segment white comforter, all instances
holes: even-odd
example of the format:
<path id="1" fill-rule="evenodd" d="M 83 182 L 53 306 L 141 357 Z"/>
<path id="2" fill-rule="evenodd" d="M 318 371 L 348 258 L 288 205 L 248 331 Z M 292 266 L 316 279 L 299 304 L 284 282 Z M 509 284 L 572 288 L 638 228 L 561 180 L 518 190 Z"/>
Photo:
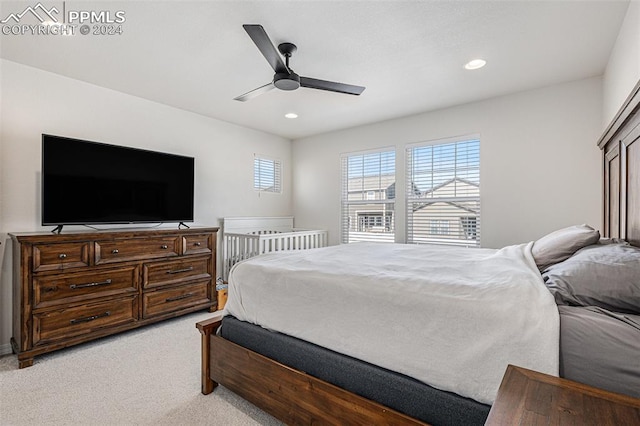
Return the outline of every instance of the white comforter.
<path id="1" fill-rule="evenodd" d="M 509 363 L 554 375 L 558 374 L 559 344 L 559 315 L 552 296 L 545 287 L 531 255 L 532 243 L 506 247 L 499 250 L 374 243 L 357 243 L 297 252 L 280 252 L 256 257 L 235 266 L 229 277 L 229 296 L 225 310 L 239 319 L 290 335 L 415 378 L 439 389 L 449 391 L 489 404 L 493 402 L 506 367 Z"/>

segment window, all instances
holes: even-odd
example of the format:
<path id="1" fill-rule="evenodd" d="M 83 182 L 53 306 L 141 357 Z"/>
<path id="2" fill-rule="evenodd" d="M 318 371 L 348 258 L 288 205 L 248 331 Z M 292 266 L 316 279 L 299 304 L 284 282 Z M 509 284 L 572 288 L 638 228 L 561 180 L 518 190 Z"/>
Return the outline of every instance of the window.
<path id="1" fill-rule="evenodd" d="M 407 243 L 429 243 L 474 246 L 480 246 L 480 140 L 476 138 L 467 138 L 459 140 L 419 144 L 408 147 L 406 151 L 407 161 Z"/>
<path id="2" fill-rule="evenodd" d="M 270 192 L 279 193 L 282 191 L 281 178 L 281 162 L 278 160 L 254 157 L 254 189 L 263 192 Z"/>
<path id="3" fill-rule="evenodd" d="M 376 241 L 395 242 L 394 212 L 395 200 L 395 150 L 345 155 L 342 158 L 342 243 L 349 243 L 357 241 Z"/>
<path id="4" fill-rule="evenodd" d="M 387 212 L 387 214 L 380 212 L 357 212 L 358 223 L 357 230 L 359 232 L 390 232 L 393 228 L 393 212 Z"/>
<path id="5" fill-rule="evenodd" d="M 476 239 L 477 235 L 477 217 L 461 217 L 461 224 L 464 230 L 467 239 Z"/>
<path id="6" fill-rule="evenodd" d="M 430 233 L 433 235 L 445 235 L 449 234 L 449 221 L 447 220 L 443 220 L 435 219 L 430 221 L 431 225 L 430 226 Z"/>

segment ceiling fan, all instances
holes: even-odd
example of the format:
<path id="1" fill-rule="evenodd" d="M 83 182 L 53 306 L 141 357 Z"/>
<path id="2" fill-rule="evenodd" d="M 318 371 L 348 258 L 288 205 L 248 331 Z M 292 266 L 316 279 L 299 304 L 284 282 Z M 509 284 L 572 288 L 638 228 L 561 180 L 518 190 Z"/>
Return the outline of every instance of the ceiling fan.
<path id="1" fill-rule="evenodd" d="M 243 102 L 253 98 L 274 88 L 288 91 L 297 89 L 302 86 L 303 87 L 323 90 L 354 95 L 360 95 L 365 89 L 365 87 L 317 79 L 298 76 L 289 66 L 289 60 L 298 47 L 294 44 L 285 42 L 278 45 L 278 51 L 276 49 L 261 25 L 255 25 L 245 24 L 243 27 L 271 66 L 275 72 L 272 82 L 248 92 L 233 99 Z M 280 53 L 284 56 L 286 62 L 283 62 Z"/>

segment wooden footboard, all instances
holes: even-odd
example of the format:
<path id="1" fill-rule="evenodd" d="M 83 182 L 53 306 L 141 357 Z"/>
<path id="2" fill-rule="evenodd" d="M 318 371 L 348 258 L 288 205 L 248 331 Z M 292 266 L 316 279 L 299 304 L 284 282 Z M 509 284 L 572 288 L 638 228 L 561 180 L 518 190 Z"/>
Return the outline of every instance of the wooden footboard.
<path id="1" fill-rule="evenodd" d="M 221 323 L 222 316 L 218 315 L 208 320 L 195 324 L 202 334 L 202 394 L 210 394 L 219 383 L 287 424 L 380 424 L 425 425 L 425 423 L 352 393 L 263 356 L 216 335 L 216 331 Z"/>
<path id="2" fill-rule="evenodd" d="M 201 392 L 206 395 L 211 393 L 217 385 L 211 378 L 210 371 L 210 359 L 211 337 L 216 335 L 216 332 L 221 324 L 223 316 L 220 312 L 207 320 L 196 323 L 196 326 L 201 334 Z"/>

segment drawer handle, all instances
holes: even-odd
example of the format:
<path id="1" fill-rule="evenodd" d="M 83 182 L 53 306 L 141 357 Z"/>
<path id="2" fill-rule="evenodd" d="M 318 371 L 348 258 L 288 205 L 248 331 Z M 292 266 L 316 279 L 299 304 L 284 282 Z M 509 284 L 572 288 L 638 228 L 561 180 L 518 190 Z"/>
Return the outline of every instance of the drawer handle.
<path id="1" fill-rule="evenodd" d="M 166 272 L 169 274 L 175 274 L 192 271 L 194 269 L 193 266 L 189 266 L 191 267 L 183 268 L 184 269 L 170 270 Z"/>
<path id="2" fill-rule="evenodd" d="M 196 242 L 195 241 L 194 246 L 200 247 L 201 246 L 201 242 Z"/>
<path id="3" fill-rule="evenodd" d="M 161 249 L 167 249 L 168 247 L 168 246 L 163 244 L 162 246 L 161 244 Z"/>
<path id="4" fill-rule="evenodd" d="M 64 259 L 68 256 L 64 253 L 59 254 L 59 259 Z"/>
<path id="5" fill-rule="evenodd" d="M 188 293 L 178 296 L 165 299 L 165 302 L 171 302 L 188 298 L 194 296 L 194 293 Z"/>
<path id="6" fill-rule="evenodd" d="M 112 254 L 118 254 L 119 252 L 119 250 L 117 249 L 113 249 L 112 252 Z"/>
<path id="7" fill-rule="evenodd" d="M 100 318 L 107 317 L 111 315 L 110 311 L 107 311 L 101 314 L 95 315 L 89 317 L 74 319 L 70 320 L 70 324 L 75 324 L 89 322 Z"/>
<path id="8" fill-rule="evenodd" d="M 107 279 L 107 280 L 99 282 L 94 282 L 83 284 L 74 284 L 70 285 L 70 289 L 79 289 L 84 288 L 93 287 L 111 284 L 112 280 L 111 279 Z"/>

